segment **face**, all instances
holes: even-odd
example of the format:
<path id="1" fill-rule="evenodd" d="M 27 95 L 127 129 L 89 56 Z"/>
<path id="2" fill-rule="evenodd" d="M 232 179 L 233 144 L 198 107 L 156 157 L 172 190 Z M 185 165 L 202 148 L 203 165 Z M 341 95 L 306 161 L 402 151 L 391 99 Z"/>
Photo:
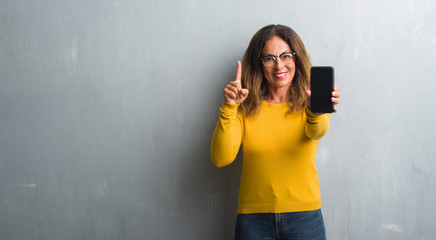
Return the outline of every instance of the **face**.
<path id="1" fill-rule="evenodd" d="M 284 65 L 278 57 L 274 65 L 274 66 L 266 68 L 267 67 L 263 66 L 263 72 L 266 79 L 269 87 L 276 88 L 290 88 L 293 78 L 295 74 L 295 63 L 293 60 L 289 65 Z M 277 56 L 283 53 L 288 52 L 292 52 L 288 44 L 278 36 L 274 36 L 274 37 L 267 41 L 262 52 L 262 56 L 272 55 Z"/>

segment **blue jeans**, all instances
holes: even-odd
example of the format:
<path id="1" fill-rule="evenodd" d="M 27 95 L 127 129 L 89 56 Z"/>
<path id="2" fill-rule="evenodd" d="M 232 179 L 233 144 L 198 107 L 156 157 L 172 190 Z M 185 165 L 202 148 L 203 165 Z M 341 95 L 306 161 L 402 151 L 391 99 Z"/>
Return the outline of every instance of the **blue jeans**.
<path id="1" fill-rule="evenodd" d="M 325 240 L 326 238 L 325 227 L 321 211 L 320 209 L 314 211 L 279 213 L 239 214 L 237 216 L 235 235 L 235 240 L 304 240 Z"/>

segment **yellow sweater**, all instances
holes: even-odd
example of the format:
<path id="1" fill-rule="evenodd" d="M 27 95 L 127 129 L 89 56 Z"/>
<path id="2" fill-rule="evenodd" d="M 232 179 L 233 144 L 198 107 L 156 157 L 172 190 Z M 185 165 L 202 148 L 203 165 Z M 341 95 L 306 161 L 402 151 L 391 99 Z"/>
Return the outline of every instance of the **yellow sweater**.
<path id="1" fill-rule="evenodd" d="M 318 142 L 328 131 L 331 114 L 315 115 L 306 107 L 301 113 L 287 114 L 288 106 L 286 102 L 281 104 L 270 104 L 263 100 L 260 114 L 255 117 L 246 118 L 238 109 L 238 105 L 228 104 L 225 100 L 220 109 L 219 119 L 214 133 L 211 145 L 211 157 L 215 166 L 220 167 L 228 165 L 234 161 L 242 142 L 243 166 L 239 194 L 238 213 L 275 213 L 317 210 L 321 207 L 318 176 L 315 166 L 315 158 Z"/>

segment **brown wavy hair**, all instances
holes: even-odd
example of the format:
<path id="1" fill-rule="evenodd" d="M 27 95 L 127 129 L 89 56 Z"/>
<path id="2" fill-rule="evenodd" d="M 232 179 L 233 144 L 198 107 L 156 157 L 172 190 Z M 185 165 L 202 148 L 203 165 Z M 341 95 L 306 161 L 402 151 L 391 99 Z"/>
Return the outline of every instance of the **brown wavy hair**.
<path id="1" fill-rule="evenodd" d="M 244 55 L 242 63 L 242 87 L 249 89 L 249 94 L 243 103 L 238 108 L 247 116 L 252 116 L 260 112 L 261 105 L 261 101 L 267 96 L 268 92 L 267 83 L 263 73 L 263 66 L 260 60 L 263 49 L 267 41 L 276 36 L 278 36 L 288 44 L 291 50 L 297 54 L 294 58 L 296 71 L 290 87 L 288 99 L 289 109 L 288 113 L 295 113 L 303 110 L 306 104 L 307 95 L 305 91 L 309 89 L 310 81 L 310 72 L 311 62 L 304 45 L 302 41 L 295 31 L 289 27 L 282 25 L 268 25 L 259 30 L 252 38 Z"/>

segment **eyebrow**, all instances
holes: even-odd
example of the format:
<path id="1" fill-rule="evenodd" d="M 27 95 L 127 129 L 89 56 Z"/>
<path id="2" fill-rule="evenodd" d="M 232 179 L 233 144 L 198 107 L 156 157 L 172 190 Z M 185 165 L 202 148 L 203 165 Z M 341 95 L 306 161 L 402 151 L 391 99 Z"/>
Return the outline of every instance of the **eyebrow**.
<path id="1" fill-rule="evenodd" d="M 287 53 L 292 53 L 292 51 L 289 51 L 287 50 L 278 55 L 278 56 L 282 56 L 280 55 Z M 276 55 L 271 54 L 267 54 L 262 57 L 270 56 L 274 56 L 275 58 Z"/>

